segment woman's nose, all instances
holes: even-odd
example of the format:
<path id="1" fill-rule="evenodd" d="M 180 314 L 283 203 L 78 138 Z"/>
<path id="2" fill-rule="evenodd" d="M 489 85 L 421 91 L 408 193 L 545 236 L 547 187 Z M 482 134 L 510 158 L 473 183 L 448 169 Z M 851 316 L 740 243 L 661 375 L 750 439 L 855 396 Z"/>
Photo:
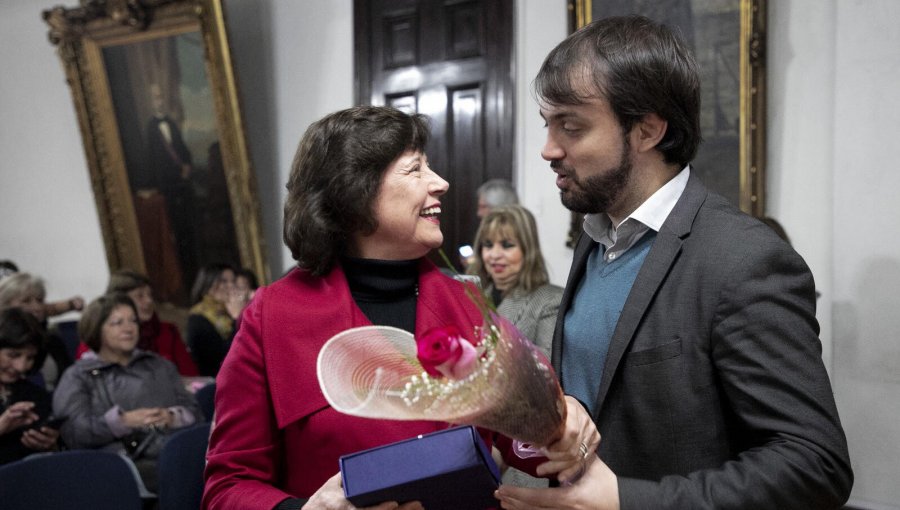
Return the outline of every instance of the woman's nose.
<path id="1" fill-rule="evenodd" d="M 436 173 L 432 171 L 431 174 L 432 174 L 431 183 L 429 189 L 430 194 L 437 196 L 441 196 L 447 192 L 449 188 L 449 183 Z"/>

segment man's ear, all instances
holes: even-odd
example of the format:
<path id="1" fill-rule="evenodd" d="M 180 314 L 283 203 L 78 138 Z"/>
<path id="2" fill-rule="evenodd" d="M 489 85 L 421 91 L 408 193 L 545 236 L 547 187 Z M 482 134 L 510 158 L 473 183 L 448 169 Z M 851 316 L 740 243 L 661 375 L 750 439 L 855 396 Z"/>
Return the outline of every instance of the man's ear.
<path id="1" fill-rule="evenodd" d="M 667 130 L 667 121 L 655 113 L 649 113 L 644 115 L 642 119 L 636 123 L 632 131 L 633 136 L 632 145 L 639 152 L 645 152 L 654 149 L 662 140 Z"/>

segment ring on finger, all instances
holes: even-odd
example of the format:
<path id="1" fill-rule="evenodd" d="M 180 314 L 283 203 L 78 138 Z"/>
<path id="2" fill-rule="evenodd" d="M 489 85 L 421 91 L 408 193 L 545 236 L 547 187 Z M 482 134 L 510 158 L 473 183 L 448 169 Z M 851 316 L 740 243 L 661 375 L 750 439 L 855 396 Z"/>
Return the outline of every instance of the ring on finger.
<path id="1" fill-rule="evenodd" d="M 583 459 L 587 457 L 589 451 L 587 445 L 583 442 L 581 442 L 579 446 L 579 450 Z"/>

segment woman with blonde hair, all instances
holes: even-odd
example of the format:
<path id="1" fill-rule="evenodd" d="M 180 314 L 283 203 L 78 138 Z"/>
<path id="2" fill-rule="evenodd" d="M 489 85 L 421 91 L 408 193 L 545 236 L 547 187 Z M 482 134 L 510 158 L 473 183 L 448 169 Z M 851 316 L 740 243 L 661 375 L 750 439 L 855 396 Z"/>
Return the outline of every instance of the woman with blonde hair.
<path id="1" fill-rule="evenodd" d="M 49 392 L 53 391 L 61 375 L 73 362 L 72 358 L 64 342 L 56 332 L 48 330 L 47 321 L 47 308 L 45 303 L 46 291 L 43 279 L 28 273 L 19 272 L 6 277 L 0 283 L 0 311 L 12 308 L 18 308 L 32 315 L 43 328 L 46 339 L 46 348 L 47 356 L 39 367 L 39 376 L 33 381 L 41 385 Z"/>
<path id="2" fill-rule="evenodd" d="M 491 297 L 499 313 L 511 321 L 525 336 L 531 340 L 549 356 L 558 309 L 563 289 L 549 283 L 549 277 L 540 248 L 536 225 L 533 215 L 521 205 L 510 205 L 494 209 L 483 218 L 475 237 L 475 258 L 468 272 L 480 277 L 486 294 Z"/>

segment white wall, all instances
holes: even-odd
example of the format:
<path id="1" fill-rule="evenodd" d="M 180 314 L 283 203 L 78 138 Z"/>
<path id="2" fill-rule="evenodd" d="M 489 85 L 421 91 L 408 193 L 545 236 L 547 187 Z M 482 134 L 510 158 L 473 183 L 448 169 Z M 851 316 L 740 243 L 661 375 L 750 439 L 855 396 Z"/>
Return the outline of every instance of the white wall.
<path id="1" fill-rule="evenodd" d="M 862 508 L 900 508 L 900 486 L 896 483 L 900 454 L 900 327 L 897 293 L 900 285 L 900 205 L 895 197 L 900 184 L 895 157 L 900 111 L 896 85 L 900 80 L 900 2 L 893 0 L 794 0 L 787 2 L 769 2 L 769 102 L 768 212 L 783 222 L 796 247 L 811 266 L 820 292 L 818 316 L 838 407 L 847 436 L 856 479 L 850 502 Z"/>
<path id="2" fill-rule="evenodd" d="M 817 302 L 824 359 L 830 371 L 832 356 L 832 329 L 831 312 L 833 296 L 833 228 L 832 207 L 834 159 L 833 144 L 834 138 L 835 12 L 834 3 L 817 0 L 769 2 L 768 103 L 767 214 L 782 223 L 798 252 L 804 256 L 814 275 L 817 289 L 823 294 Z"/>
<path id="3" fill-rule="evenodd" d="M 48 40 L 46 26 L 40 17 L 41 5 L 29 0 L 5 0 L 0 7 L 0 115 L 4 125 L 0 133 L 0 152 L 3 156 L 0 170 L 0 259 L 12 259 L 21 269 L 45 277 L 49 300 L 63 298 L 79 293 L 87 297 L 97 296 L 104 290 L 108 273 L 104 249 L 73 104 L 60 61 Z"/>
<path id="4" fill-rule="evenodd" d="M 783 222 L 797 248 L 811 266 L 821 293 L 819 312 L 824 347 L 857 476 L 852 502 L 874 508 L 889 508 L 900 500 L 900 487 L 894 480 L 900 455 L 900 322 L 896 294 L 900 284 L 900 203 L 891 197 L 900 187 L 900 175 L 892 158 L 900 112 L 900 100 L 893 89 L 900 83 L 900 39 L 895 21 L 900 18 L 900 2 L 893 0 L 785 0 L 769 3 L 769 105 L 768 212 Z M 21 0 L 2 0 L 0 8 L 0 114 L 6 126 L 0 133 L 0 218 L 0 258 L 11 258 L 27 270 L 46 277 L 50 299 L 80 293 L 91 299 L 103 290 L 108 271 L 77 124 L 60 62 L 48 40 L 39 10 L 55 4 Z M 281 242 L 280 217 L 289 165 L 302 132 L 311 121 L 352 103 L 352 2 L 348 0 L 226 0 L 230 29 L 252 160 L 256 169 L 272 274 L 277 275 L 293 262 Z M 554 283 L 565 283 L 572 252 L 563 246 L 569 215 L 560 204 L 548 164 L 539 158 L 545 132 L 528 88 L 544 56 L 566 33 L 565 0 L 519 0 L 516 17 L 517 142 L 515 179 L 525 205 L 535 212 Z"/>
<path id="5" fill-rule="evenodd" d="M 900 182 L 897 161 L 897 139 L 900 123 L 900 96 L 896 93 L 900 75 L 900 2 L 893 0 L 844 0 L 836 3 L 835 66 L 838 70 L 834 85 L 834 186 L 833 217 L 834 227 L 833 304 L 835 389 L 843 421 L 847 431 L 858 479 L 854 492 L 855 497 L 900 508 L 900 486 L 897 472 L 900 462 L 900 319 L 897 294 L 900 287 L 900 208 L 897 198 Z"/>
<path id="6" fill-rule="evenodd" d="M 282 211 L 291 161 L 300 139 L 309 124 L 330 112 L 351 106 L 353 102 L 353 71 L 352 0 L 305 0 L 301 2 L 282 0 L 227 0 L 226 5 L 233 57 L 240 86 L 248 140 L 260 190 L 260 197 L 272 276 L 277 277 L 292 266 L 294 262 L 282 241 Z"/>
<path id="7" fill-rule="evenodd" d="M 564 245 L 569 228 L 570 214 L 561 204 L 555 178 L 547 162 L 541 158 L 540 153 L 546 134 L 538 108 L 531 93 L 531 83 L 539 70 L 544 58 L 567 34 L 567 13 L 564 7 L 565 1 L 551 2 L 544 0 L 520 0 L 517 4 L 515 33 L 516 49 L 516 124 L 516 171 L 515 180 L 522 204 L 533 212 L 537 221 L 542 251 L 545 257 L 552 282 L 561 286 L 566 283 L 573 251 Z"/>

